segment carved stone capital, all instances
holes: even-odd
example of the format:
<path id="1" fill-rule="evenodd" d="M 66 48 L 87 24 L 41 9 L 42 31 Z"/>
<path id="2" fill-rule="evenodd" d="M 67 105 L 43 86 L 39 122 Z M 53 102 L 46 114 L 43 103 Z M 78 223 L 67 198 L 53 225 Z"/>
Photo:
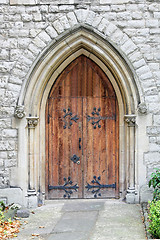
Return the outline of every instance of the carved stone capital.
<path id="1" fill-rule="evenodd" d="M 144 103 L 140 103 L 138 106 L 138 112 L 143 115 L 146 115 L 148 111 L 147 105 Z"/>
<path id="2" fill-rule="evenodd" d="M 19 106 L 17 105 L 14 112 L 14 116 L 17 118 L 22 119 L 25 115 L 24 106 L 20 105 L 22 106 Z"/>
<path id="3" fill-rule="evenodd" d="M 35 128 L 37 126 L 39 118 L 37 117 L 27 117 L 27 122 L 28 128 Z"/>
<path id="4" fill-rule="evenodd" d="M 125 122 L 128 123 L 129 128 L 130 127 L 134 127 L 136 122 L 136 116 L 134 115 L 125 115 Z"/>

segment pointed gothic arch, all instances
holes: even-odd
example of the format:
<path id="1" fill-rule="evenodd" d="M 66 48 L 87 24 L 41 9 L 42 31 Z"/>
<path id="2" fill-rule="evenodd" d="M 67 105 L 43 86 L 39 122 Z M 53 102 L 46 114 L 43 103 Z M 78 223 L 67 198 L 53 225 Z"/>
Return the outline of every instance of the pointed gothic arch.
<path id="1" fill-rule="evenodd" d="M 136 148 L 135 141 L 135 126 L 136 110 L 139 103 L 144 101 L 141 89 L 136 79 L 136 75 L 130 65 L 122 56 L 116 48 L 108 41 L 104 39 L 96 33 L 84 26 L 78 26 L 78 27 L 57 40 L 56 42 L 52 42 L 39 56 L 28 77 L 24 83 L 22 89 L 18 102 L 18 105 L 24 105 L 26 113 L 27 125 L 26 129 L 26 120 L 21 121 L 19 125 L 19 145 L 21 149 L 18 156 L 19 162 L 19 167 L 23 167 L 24 169 L 28 169 L 27 173 L 19 175 L 19 182 L 22 182 L 21 186 L 26 193 L 28 193 L 28 197 L 37 196 L 37 192 L 39 192 L 40 199 L 43 194 L 45 195 L 45 107 L 50 90 L 60 73 L 75 59 L 82 54 L 86 56 L 96 63 L 103 71 L 106 74 L 113 86 L 117 97 L 119 108 L 119 139 L 120 145 L 119 158 L 119 187 L 120 197 L 124 198 L 127 193 L 129 201 L 133 202 L 138 201 L 138 194 L 136 198 L 136 191 L 138 186 L 135 163 L 136 162 L 135 149 Z M 21 160 L 23 157 L 23 163 Z"/>
<path id="2" fill-rule="evenodd" d="M 144 102 L 142 91 L 140 86 L 135 72 L 131 64 L 127 58 L 125 58 L 120 49 L 116 49 L 116 47 L 107 40 L 103 38 L 97 33 L 93 32 L 88 26 L 78 26 L 73 30 L 68 33 L 68 32 L 56 41 L 51 42 L 38 57 L 36 61 L 30 70 L 28 75 L 25 80 L 23 84 L 19 99 L 18 100 L 18 105 L 28 105 L 28 99 L 30 99 L 29 102 L 33 101 L 35 104 L 35 99 L 37 98 L 37 94 L 43 94 L 44 89 L 50 80 L 52 75 L 54 74 L 58 76 L 66 65 L 79 55 L 81 55 L 80 51 L 86 51 L 86 55 L 90 58 L 96 61 L 106 73 L 109 72 L 114 76 L 116 83 L 118 87 L 121 92 L 126 109 L 126 114 L 134 113 L 138 103 Z M 33 104 L 30 111 L 36 113 L 38 110 L 38 108 L 34 109 Z M 32 101 L 30 97 L 30 96 L 32 96 Z M 128 97 L 130 94 L 130 98 Z"/>

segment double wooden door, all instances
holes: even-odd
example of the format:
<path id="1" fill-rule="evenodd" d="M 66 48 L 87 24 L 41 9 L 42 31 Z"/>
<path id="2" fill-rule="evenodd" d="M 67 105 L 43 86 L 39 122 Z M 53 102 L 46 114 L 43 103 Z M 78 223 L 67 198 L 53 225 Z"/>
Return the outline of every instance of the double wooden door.
<path id="1" fill-rule="evenodd" d="M 118 110 L 116 96 L 111 83 L 101 69 L 93 62 L 85 56 L 80 56 L 68 66 L 58 78 L 50 93 L 46 108 L 46 188 L 49 199 L 60 198 L 97 198 L 118 197 Z"/>

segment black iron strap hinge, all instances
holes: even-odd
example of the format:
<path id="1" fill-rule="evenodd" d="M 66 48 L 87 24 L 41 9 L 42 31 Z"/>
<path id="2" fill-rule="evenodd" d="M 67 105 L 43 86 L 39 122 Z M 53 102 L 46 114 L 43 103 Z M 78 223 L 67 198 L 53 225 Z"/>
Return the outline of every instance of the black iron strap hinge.
<path id="1" fill-rule="evenodd" d="M 65 194 L 63 196 L 65 199 L 66 197 L 70 198 L 73 193 L 73 192 L 77 192 L 79 187 L 77 183 L 74 185 L 73 184 L 72 179 L 71 181 L 71 177 L 67 177 L 69 178 L 64 178 L 64 185 L 53 186 L 49 185 L 48 184 L 48 189 L 51 190 L 61 190 L 65 191 Z"/>
<path id="2" fill-rule="evenodd" d="M 98 177 L 94 176 L 92 181 L 90 182 L 93 184 L 86 183 L 88 184 L 84 187 L 88 190 L 86 191 L 92 191 L 90 192 L 94 194 L 94 198 L 98 198 L 96 197 L 101 196 L 101 189 L 105 189 L 112 188 L 116 189 L 116 183 L 110 184 L 101 184 L 100 182 L 101 178 L 100 176 Z"/>

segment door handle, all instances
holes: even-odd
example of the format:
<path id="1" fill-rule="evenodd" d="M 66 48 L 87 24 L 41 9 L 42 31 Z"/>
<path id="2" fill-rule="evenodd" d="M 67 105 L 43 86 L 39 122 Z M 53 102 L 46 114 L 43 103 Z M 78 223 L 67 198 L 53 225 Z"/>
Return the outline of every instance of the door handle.
<path id="1" fill-rule="evenodd" d="M 81 150 L 81 138 L 79 138 L 79 150 Z"/>

